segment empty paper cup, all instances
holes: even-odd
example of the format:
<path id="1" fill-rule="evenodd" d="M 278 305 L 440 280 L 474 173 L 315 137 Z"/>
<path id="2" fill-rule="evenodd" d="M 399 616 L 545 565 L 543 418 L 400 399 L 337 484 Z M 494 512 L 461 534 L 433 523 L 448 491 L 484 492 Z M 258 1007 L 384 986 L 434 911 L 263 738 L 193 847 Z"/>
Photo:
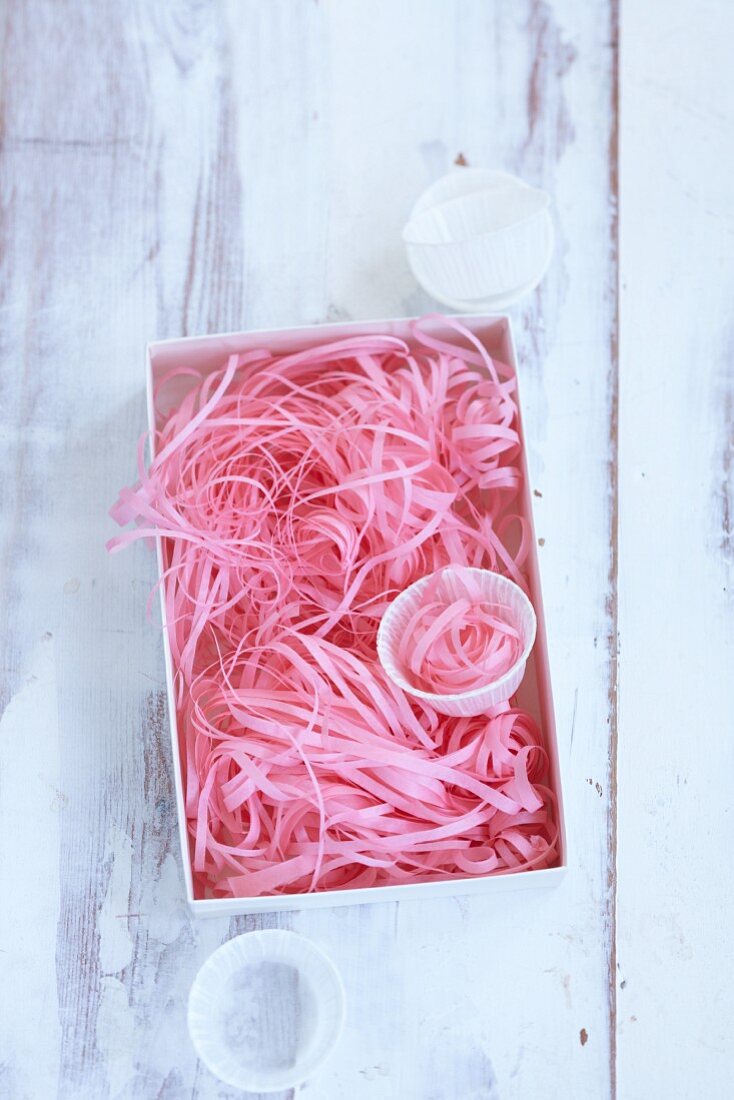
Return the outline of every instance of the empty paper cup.
<path id="1" fill-rule="evenodd" d="M 226 942 L 208 958 L 197 974 L 189 995 L 188 1029 L 198 1056 L 211 1072 L 231 1086 L 250 1092 L 271 1093 L 295 1087 L 312 1075 L 330 1054 L 340 1038 L 345 1012 L 345 995 L 341 979 L 331 960 L 311 941 L 287 930 L 268 930 L 244 934 Z"/>
<path id="2" fill-rule="evenodd" d="M 458 169 L 431 186 L 416 203 L 403 233 L 410 265 L 417 280 L 430 295 L 453 308 L 463 310 L 500 309 L 532 290 L 540 281 L 549 265 L 553 246 L 553 225 L 549 214 L 549 195 L 506 173 L 471 169 Z"/>
<path id="3" fill-rule="evenodd" d="M 449 566 L 414 583 L 395 599 L 384 614 L 378 631 L 377 648 L 379 659 L 389 678 L 406 693 L 427 703 L 441 714 L 467 717 L 481 714 L 510 698 L 518 688 L 524 675 L 527 660 L 535 640 L 537 621 L 531 601 L 519 586 L 507 578 L 488 570 L 456 566 Z M 410 636 L 416 615 L 429 598 L 432 605 L 453 605 L 467 595 L 467 580 L 479 595 L 476 605 L 487 609 L 487 614 L 497 618 L 512 629 L 516 656 L 502 674 L 466 691 L 427 691 L 416 685 L 416 673 L 402 664 L 401 653 L 406 638 L 410 644 L 409 651 L 412 657 L 417 653 L 417 640 Z M 457 681 L 464 668 L 457 657 L 456 673 Z"/>

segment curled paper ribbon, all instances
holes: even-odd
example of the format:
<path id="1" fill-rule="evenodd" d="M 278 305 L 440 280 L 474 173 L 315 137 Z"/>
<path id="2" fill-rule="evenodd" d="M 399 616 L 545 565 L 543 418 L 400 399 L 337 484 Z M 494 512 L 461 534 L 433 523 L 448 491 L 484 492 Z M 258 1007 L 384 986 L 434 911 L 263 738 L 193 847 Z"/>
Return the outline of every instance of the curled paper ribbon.
<path id="1" fill-rule="evenodd" d="M 469 572 L 453 582 L 459 590 L 451 601 L 439 598 L 437 590 L 441 574 L 436 575 L 427 586 L 422 599 L 405 626 L 398 649 L 398 662 L 407 683 L 425 692 L 452 695 L 470 691 L 497 681 L 517 663 L 522 651 L 522 642 L 519 630 L 513 623 L 510 609 L 500 604 L 488 604 Z"/>
<path id="2" fill-rule="evenodd" d="M 155 455 L 147 469 L 139 449 L 139 481 L 123 491 L 111 513 L 120 524 L 137 523 L 109 544 L 115 550 L 138 538 L 161 536 L 164 560 L 163 587 L 197 896 L 251 896 L 462 877 L 548 866 L 556 859 L 557 826 L 541 733 L 529 715 L 505 704 L 478 718 L 449 720 L 389 682 L 376 659 L 376 627 L 393 597 L 418 578 L 452 563 L 500 571 L 526 588 L 522 567 L 529 545 L 528 526 L 516 507 L 522 481 L 514 374 L 491 358 L 473 334 L 449 318 L 442 321 L 457 331 L 457 344 L 439 340 L 418 322 L 413 346 L 390 336 L 353 337 L 287 355 L 261 349 L 231 356 L 221 370 L 191 378 L 190 389 L 172 411 L 164 411 L 166 389 L 188 381 L 189 371 L 173 370 L 158 385 Z M 462 661 L 462 675 L 508 662 L 516 643 L 499 610 L 468 608 L 471 619 L 464 634 L 454 614 L 440 624 L 422 622 L 421 654 L 436 677 Z"/>

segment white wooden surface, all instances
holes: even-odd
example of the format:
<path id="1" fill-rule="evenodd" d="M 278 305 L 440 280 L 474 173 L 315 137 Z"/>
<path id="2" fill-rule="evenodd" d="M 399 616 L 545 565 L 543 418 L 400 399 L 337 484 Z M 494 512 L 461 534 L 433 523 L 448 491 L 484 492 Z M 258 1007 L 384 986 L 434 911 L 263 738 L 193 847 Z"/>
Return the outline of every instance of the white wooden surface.
<path id="1" fill-rule="evenodd" d="M 616 0 L 320 0 L 54 2 L 9 0 L 3 8 L 0 173 L 0 435 L 2 660 L 0 754 L 0 1098 L 223 1098 L 235 1095 L 198 1065 L 185 1034 L 185 995 L 198 965 L 226 937 L 259 925 L 291 926 L 321 943 L 341 968 L 350 998 L 347 1030 L 334 1059 L 301 1092 L 318 1100 L 455 1100 L 729 1096 L 733 1067 L 728 939 L 732 678 L 732 246 L 730 5 L 722 1 L 625 4 L 620 42 Z M 192 923 L 183 904 L 167 742 L 160 638 L 143 617 L 155 561 L 143 546 L 110 560 L 103 551 L 109 503 L 133 472 L 133 446 L 144 424 L 143 351 L 147 339 L 236 328 L 415 313 L 431 307 L 407 271 L 398 232 L 415 195 L 461 156 L 473 164 L 505 167 L 553 191 L 559 236 L 556 260 L 541 288 L 516 314 L 559 729 L 566 782 L 572 871 L 557 891 Z M 621 150 L 621 239 L 617 218 Z"/>
<path id="2" fill-rule="evenodd" d="M 620 602 L 621 670 L 618 841 L 618 962 L 618 1071 L 620 1094 L 626 1097 L 729 1097 L 734 1090 L 733 882 L 730 854 L 734 846 L 734 250 L 734 188 L 731 177 L 734 130 L 734 69 L 731 56 L 734 10 L 725 0 L 697 4 L 654 2 L 627 6 L 621 76 L 626 98 L 622 116 L 620 500 Z"/>

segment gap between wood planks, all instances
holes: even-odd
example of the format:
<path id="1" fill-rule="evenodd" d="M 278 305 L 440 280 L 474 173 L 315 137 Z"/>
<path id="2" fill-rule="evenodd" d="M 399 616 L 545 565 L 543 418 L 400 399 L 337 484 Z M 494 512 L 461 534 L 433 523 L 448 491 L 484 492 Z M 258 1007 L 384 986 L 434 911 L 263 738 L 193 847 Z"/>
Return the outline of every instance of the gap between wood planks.
<path id="1" fill-rule="evenodd" d="M 608 974 L 609 1060 L 610 1095 L 614 1099 L 617 1094 L 617 798 L 618 764 L 619 626 L 618 581 L 619 559 L 619 327 L 620 316 L 619 233 L 619 112 L 620 95 L 619 54 L 620 12 L 619 0 L 611 0 L 610 15 L 611 80 L 609 170 L 609 195 L 611 206 L 610 241 L 613 288 L 613 309 L 610 345 L 609 390 L 610 410 L 609 433 L 610 551 L 607 601 L 609 674 L 609 769 L 607 782 L 609 797 L 607 832 L 607 913 L 609 936 Z M 582 1028 L 581 1043 L 585 1043 Z"/>

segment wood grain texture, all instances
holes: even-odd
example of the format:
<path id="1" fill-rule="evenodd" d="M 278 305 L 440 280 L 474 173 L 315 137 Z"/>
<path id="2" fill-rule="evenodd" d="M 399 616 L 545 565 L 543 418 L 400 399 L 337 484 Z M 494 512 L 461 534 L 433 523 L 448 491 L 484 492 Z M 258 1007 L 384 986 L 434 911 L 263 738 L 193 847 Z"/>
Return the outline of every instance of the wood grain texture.
<path id="1" fill-rule="evenodd" d="M 224 1098 L 235 1095 L 198 1065 L 186 1036 L 185 998 L 197 966 L 228 935 L 268 923 L 296 928 L 323 945 L 343 972 L 349 999 L 348 1029 L 331 1063 L 302 1091 L 320 1100 L 473 1100 L 608 1096 L 613 1091 L 614 1011 L 613 705 L 616 697 L 616 9 L 612 0 L 498 3 L 481 0 L 378 0 L 82 3 L 10 0 L 3 10 L 0 282 L 3 716 L 0 731 L 0 969 L 7 994 L 0 1005 L 0 1097 Z M 515 170 L 554 194 L 558 234 L 557 259 L 539 291 L 517 313 L 526 432 L 530 443 L 561 750 L 565 767 L 572 874 L 551 894 L 461 899 L 193 923 L 184 907 L 171 786 L 160 639 L 143 617 L 155 561 L 143 547 L 109 560 L 104 551 L 107 506 L 133 471 L 133 445 L 144 426 L 143 353 L 147 339 L 236 328 L 403 315 L 434 307 L 415 287 L 404 260 L 399 230 L 417 193 L 458 159 Z"/>
<path id="2" fill-rule="evenodd" d="M 734 839 L 731 781 L 734 764 L 734 559 L 732 541 L 734 426 L 734 193 L 730 174 L 734 127 L 734 76 L 729 47 L 734 29 L 732 5 L 711 0 L 695 7 L 685 3 L 626 5 L 622 77 L 622 338 L 620 586 L 621 691 L 619 779 L 619 1094 L 635 1100 L 651 1097 L 720 1098 L 731 1096 L 734 1066 L 731 912 L 734 901 L 730 856 Z"/>

